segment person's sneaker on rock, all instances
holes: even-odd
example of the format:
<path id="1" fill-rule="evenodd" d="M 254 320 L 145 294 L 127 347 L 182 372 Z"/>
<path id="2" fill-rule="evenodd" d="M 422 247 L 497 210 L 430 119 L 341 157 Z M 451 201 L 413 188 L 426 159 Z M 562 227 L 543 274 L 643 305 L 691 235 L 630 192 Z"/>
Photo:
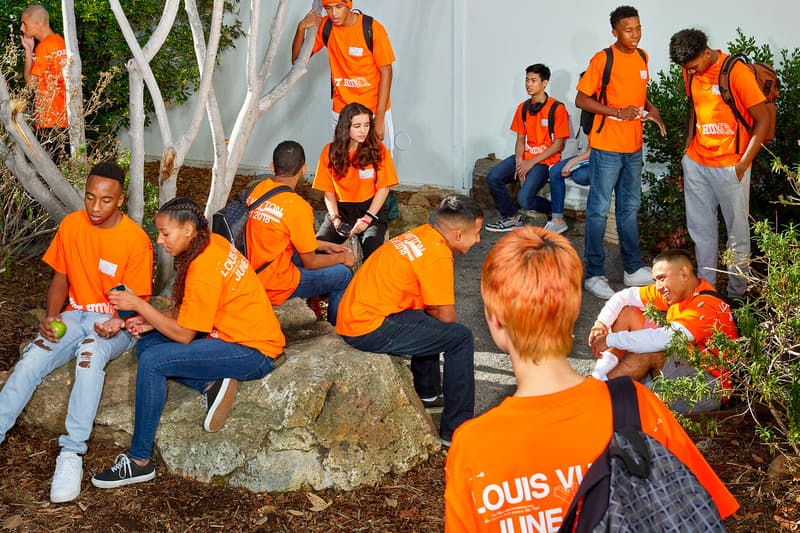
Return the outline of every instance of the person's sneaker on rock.
<path id="1" fill-rule="evenodd" d="M 207 414 L 204 421 L 204 429 L 208 432 L 216 432 L 223 428 L 231 411 L 238 387 L 238 381 L 231 378 L 225 378 L 214 382 L 211 386 L 203 395 L 204 400 L 207 410 Z"/>

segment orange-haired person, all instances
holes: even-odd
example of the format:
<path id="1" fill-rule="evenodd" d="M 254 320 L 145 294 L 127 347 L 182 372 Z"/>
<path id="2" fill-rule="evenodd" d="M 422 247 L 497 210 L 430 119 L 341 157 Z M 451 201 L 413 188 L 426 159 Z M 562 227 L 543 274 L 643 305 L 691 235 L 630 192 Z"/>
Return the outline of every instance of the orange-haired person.
<path id="1" fill-rule="evenodd" d="M 446 462 L 445 532 L 529 531 L 528 524 L 539 524 L 538 531 L 557 531 L 583 476 L 608 444 L 612 434 L 612 407 L 608 388 L 600 381 L 577 374 L 568 361 L 574 324 L 581 308 L 581 260 L 566 238 L 538 227 L 526 226 L 503 236 L 489 253 L 482 270 L 481 291 L 490 332 L 497 345 L 509 354 L 517 383 L 517 392 L 490 411 L 465 423 L 456 431 Z M 646 387 L 636 384 L 642 430 L 662 443 L 693 472 L 712 497 L 722 517 L 730 516 L 739 506 L 668 409 Z"/>

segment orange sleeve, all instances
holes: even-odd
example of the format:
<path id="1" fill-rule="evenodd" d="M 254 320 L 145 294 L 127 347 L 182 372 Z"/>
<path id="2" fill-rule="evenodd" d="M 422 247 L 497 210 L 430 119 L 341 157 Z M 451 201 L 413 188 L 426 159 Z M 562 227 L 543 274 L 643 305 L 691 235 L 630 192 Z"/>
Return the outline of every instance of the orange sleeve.
<path id="1" fill-rule="evenodd" d="M 331 171 L 328 167 L 329 163 L 329 153 L 330 143 L 321 150 L 318 163 L 315 173 L 314 180 L 312 186 L 315 189 L 325 192 L 335 192 Z"/>
<path id="2" fill-rule="evenodd" d="M 714 501 L 722 518 L 727 518 L 739 509 L 739 504 L 710 466 L 682 427 L 674 417 L 671 411 L 650 391 L 640 384 L 636 382 L 637 396 L 639 401 L 641 422 L 643 431 L 663 444 L 694 473 L 698 480 L 706 489 Z"/>
<path id="3" fill-rule="evenodd" d="M 395 60 L 395 56 L 387 33 L 383 25 L 376 20 L 373 20 L 373 55 L 375 63 L 378 67 L 392 64 Z"/>
<path id="4" fill-rule="evenodd" d="M 766 99 L 754 75 L 750 69 L 741 63 L 737 63 L 731 71 L 730 76 L 730 88 L 739 109 L 746 110 L 765 101 Z M 746 118 L 752 119 L 747 112 Z"/>
<path id="5" fill-rule="evenodd" d="M 300 199 L 300 201 L 294 201 L 288 204 L 284 216 L 285 223 L 289 229 L 291 242 L 294 248 L 301 254 L 315 252 L 318 246 L 314 225 L 313 211 L 310 205 L 304 200 Z"/>
<path id="6" fill-rule="evenodd" d="M 602 75 L 605 65 L 605 52 L 600 49 L 590 60 L 590 62 L 583 76 L 581 76 L 576 87 L 577 90 L 593 98 L 600 89 L 602 82 Z"/>
<path id="7" fill-rule="evenodd" d="M 514 114 L 512 120 L 510 127 L 511 131 L 520 135 L 526 135 L 526 129 L 525 124 L 523 124 L 521 113 L 522 111 L 522 107 L 527 104 L 528 100 L 525 100 L 518 105 Z"/>
<path id="8" fill-rule="evenodd" d="M 555 120 L 554 129 L 554 137 L 557 139 L 566 139 L 571 137 L 569 119 L 569 115 L 564 104 L 563 103 L 556 108 L 554 119 Z"/>

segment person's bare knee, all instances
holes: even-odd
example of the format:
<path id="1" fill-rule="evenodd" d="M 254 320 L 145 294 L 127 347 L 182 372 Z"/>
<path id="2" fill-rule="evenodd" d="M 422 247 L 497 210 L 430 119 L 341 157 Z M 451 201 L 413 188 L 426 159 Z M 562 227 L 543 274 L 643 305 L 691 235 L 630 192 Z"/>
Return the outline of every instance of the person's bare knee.
<path id="1" fill-rule="evenodd" d="M 665 358 L 663 352 L 647 353 L 637 353 L 629 352 L 620 360 L 617 366 L 608 373 L 608 378 L 611 379 L 621 376 L 629 376 L 633 379 L 640 381 L 649 375 L 653 376 L 659 374 L 664 365 Z"/>
<path id="2" fill-rule="evenodd" d="M 643 329 L 645 320 L 642 310 L 631 306 L 625 306 L 622 310 L 612 326 L 611 330 L 615 332 L 622 331 L 637 331 Z"/>

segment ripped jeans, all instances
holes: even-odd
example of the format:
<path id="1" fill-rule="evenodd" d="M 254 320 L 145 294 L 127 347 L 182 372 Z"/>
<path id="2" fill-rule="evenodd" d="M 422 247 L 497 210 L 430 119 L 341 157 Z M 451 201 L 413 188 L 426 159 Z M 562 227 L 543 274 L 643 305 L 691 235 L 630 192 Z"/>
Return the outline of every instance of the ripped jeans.
<path id="1" fill-rule="evenodd" d="M 74 383 L 71 391 L 65 424 L 67 433 L 58 439 L 63 451 L 84 454 L 87 449 L 86 442 L 91 434 L 104 383 L 106 364 L 123 353 L 134 345 L 135 339 L 124 329 L 110 339 L 100 337 L 94 330 L 94 324 L 111 319 L 110 315 L 84 311 L 65 311 L 60 316 L 68 328 L 58 343 L 52 343 L 39 336 L 25 348 L 23 355 L 8 378 L 0 393 L 0 442 L 4 441 L 7 433 L 14 424 L 43 378 L 72 359 L 76 359 Z"/>

